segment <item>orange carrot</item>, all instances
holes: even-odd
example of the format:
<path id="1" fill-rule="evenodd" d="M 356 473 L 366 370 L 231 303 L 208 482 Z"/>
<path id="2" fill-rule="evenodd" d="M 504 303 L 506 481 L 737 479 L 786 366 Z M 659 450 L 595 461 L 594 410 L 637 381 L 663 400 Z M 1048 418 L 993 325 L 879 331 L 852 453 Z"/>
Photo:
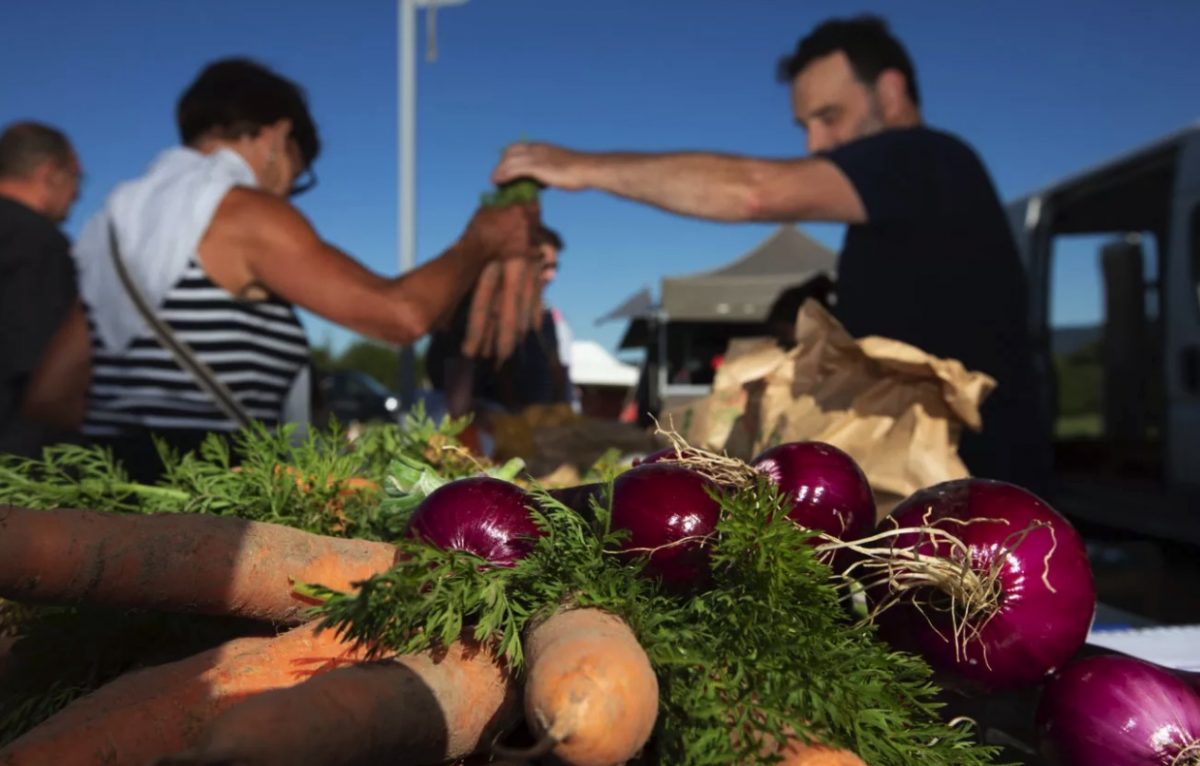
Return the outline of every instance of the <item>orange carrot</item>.
<path id="1" fill-rule="evenodd" d="M 519 333 L 523 336 L 531 330 L 538 329 L 533 317 L 534 305 L 541 292 L 542 261 L 538 259 L 527 259 L 521 279 L 518 305 L 519 317 Z"/>
<path id="2" fill-rule="evenodd" d="M 528 258 L 511 258 L 504 262 L 503 283 L 498 298 L 496 358 L 497 363 L 502 363 L 512 355 L 520 338 L 520 321 L 519 306 Z"/>
<path id="3" fill-rule="evenodd" d="M 395 561 L 395 548 L 383 543 L 326 537 L 278 525 L 196 514 L 132 515 L 68 509 L 38 510 L 0 506 L 0 597 L 37 603 L 78 603 L 127 608 L 140 608 L 238 616 L 292 623 L 302 622 L 307 605 L 292 594 L 292 580 L 320 584 L 340 590 L 389 568 Z"/>
<path id="4" fill-rule="evenodd" d="M 465 357 L 472 358 L 482 355 L 481 348 L 486 328 L 492 323 L 491 310 L 496 290 L 499 283 L 503 265 L 497 261 L 492 261 L 484 267 L 476 283 L 471 301 L 466 332 L 461 349 Z"/>
<path id="5" fill-rule="evenodd" d="M 779 766 L 867 766 L 856 754 L 846 750 L 830 748 L 817 745 L 807 745 L 793 740 L 781 753 L 784 759 L 778 762 Z"/>
<path id="6" fill-rule="evenodd" d="M 658 683 L 649 661 L 631 630 L 621 619 L 596 609 L 578 609 L 558 612 L 530 631 L 525 642 L 527 673 L 524 702 L 527 724 L 560 761 L 573 766 L 611 766 L 629 761 L 642 749 L 654 728 L 658 707 Z"/>
<path id="7" fill-rule="evenodd" d="M 519 695 L 506 670 L 490 653 L 474 645 L 456 643 L 437 655 L 425 653 L 343 668 L 323 674 L 294 687 L 263 694 L 242 702 L 215 720 L 195 748 L 159 762 L 161 766 L 199 766 L 203 764 L 251 764 L 269 766 L 375 763 L 436 764 L 475 752 L 517 721 L 520 712 Z"/>
<path id="8" fill-rule="evenodd" d="M 211 720 L 249 695 L 295 685 L 320 672 L 363 658 L 361 652 L 335 637 L 333 631 L 316 632 L 313 622 L 272 638 L 241 638 L 188 658 L 126 674 L 71 704 L 0 751 L 0 766 L 42 766 L 61 763 L 82 766 L 138 766 L 193 745 Z"/>

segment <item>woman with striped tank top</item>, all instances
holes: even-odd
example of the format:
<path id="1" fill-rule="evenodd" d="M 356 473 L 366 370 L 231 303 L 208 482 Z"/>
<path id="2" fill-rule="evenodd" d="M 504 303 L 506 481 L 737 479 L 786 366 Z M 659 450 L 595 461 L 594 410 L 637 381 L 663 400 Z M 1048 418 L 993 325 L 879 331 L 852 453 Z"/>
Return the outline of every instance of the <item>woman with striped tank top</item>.
<path id="1" fill-rule="evenodd" d="M 183 94 L 175 112 L 183 146 L 164 150 L 141 177 L 119 185 L 84 229 L 75 248 L 82 301 L 55 339 L 66 362 L 56 366 L 60 381 L 88 382 L 82 430 L 89 439 L 111 447 L 135 477 L 149 480 L 162 471 L 151 437 L 152 433 L 178 449 L 193 449 L 208 432 L 232 432 L 238 426 L 196 377 L 169 352 L 138 311 L 120 275 L 119 263 L 154 314 L 208 367 L 245 413 L 268 426 L 307 420 L 309 347 L 293 306 L 302 307 L 361 334 L 396 344 L 413 343 L 456 306 L 485 264 L 496 258 L 535 257 L 536 206 L 478 210 L 458 240 L 440 256 L 395 279 L 377 275 L 323 240 L 288 198 L 310 187 L 319 140 L 301 88 L 249 59 L 228 59 L 209 64 Z"/>

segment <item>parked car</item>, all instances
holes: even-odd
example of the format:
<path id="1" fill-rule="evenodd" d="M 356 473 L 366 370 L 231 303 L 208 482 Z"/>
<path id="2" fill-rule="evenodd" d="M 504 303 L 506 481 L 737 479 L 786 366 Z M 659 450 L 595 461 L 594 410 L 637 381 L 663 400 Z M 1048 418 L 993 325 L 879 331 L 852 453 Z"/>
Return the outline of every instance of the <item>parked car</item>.
<path id="1" fill-rule="evenodd" d="M 390 390 L 372 376 L 359 370 L 335 370 L 319 372 L 313 406 L 315 422 L 323 423 L 331 416 L 343 424 L 376 421 L 395 421 L 399 417 L 401 401 L 398 394 Z"/>

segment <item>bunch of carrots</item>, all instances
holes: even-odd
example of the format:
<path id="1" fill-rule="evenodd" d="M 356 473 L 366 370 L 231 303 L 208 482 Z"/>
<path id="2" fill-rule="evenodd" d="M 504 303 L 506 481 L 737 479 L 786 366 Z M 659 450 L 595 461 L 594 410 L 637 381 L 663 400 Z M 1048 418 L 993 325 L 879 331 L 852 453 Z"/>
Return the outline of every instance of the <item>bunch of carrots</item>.
<path id="1" fill-rule="evenodd" d="M 467 325 L 461 349 L 465 357 L 490 359 L 499 365 L 511 356 L 521 338 L 532 329 L 536 328 L 542 314 L 541 282 L 542 264 L 540 258 L 512 258 L 502 262 L 494 260 L 483 269 L 471 296 Z M 482 196 L 482 205 L 489 207 L 503 207 L 537 202 L 540 188 L 535 181 L 524 179 L 506 185 Z"/>
<path id="2" fill-rule="evenodd" d="M 0 598 L 32 603 L 75 604 L 246 617 L 276 625 L 279 634 L 238 638 L 189 658 L 128 673 L 73 703 L 0 750 L 1 766 L 45 764 L 440 764 L 473 757 L 472 763 L 534 759 L 550 751 L 558 762 L 580 766 L 607 766 L 635 760 L 654 730 L 660 695 L 653 667 L 629 627 L 617 617 L 595 609 L 565 609 L 531 625 L 523 639 L 525 667 L 519 679 L 489 647 L 464 638 L 438 650 L 409 655 L 388 654 L 317 628 L 294 584 L 317 583 L 345 591 L 394 565 L 398 550 L 387 543 L 330 537 L 272 524 L 198 514 L 133 515 L 72 509 L 38 510 L 0 506 Z M 863 766 L 854 754 L 795 742 L 778 753 L 781 762 L 795 766 Z M 508 750 L 497 742 L 523 719 L 541 742 L 524 751 Z"/>

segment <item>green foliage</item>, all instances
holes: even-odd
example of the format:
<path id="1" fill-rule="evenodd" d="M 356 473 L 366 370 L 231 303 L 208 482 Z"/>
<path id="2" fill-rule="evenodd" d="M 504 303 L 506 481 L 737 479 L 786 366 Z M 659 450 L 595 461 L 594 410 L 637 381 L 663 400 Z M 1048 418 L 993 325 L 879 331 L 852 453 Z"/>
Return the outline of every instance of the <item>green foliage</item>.
<path id="1" fill-rule="evenodd" d="M 629 622 L 660 677 L 661 713 L 653 745 L 659 762 L 678 764 L 766 763 L 761 746 L 791 733 L 852 749 L 873 766 L 916 764 L 969 766 L 991 762 L 996 750 L 974 744 L 970 729 L 940 723 L 930 669 L 918 658 L 893 652 L 875 639 L 873 628 L 848 620 L 826 566 L 816 559 L 804 532 L 786 519 L 776 488 L 766 482 L 754 489 L 721 496 L 722 517 L 711 548 L 715 586 L 687 597 L 663 592 L 654 581 L 640 576 L 640 565 L 616 554 L 620 537 L 609 529 L 609 510 L 596 506 L 594 523 L 540 492 L 535 516 L 543 533 L 530 555 L 511 569 L 493 567 L 467 553 L 437 550 L 414 542 L 404 544 L 405 559 L 390 571 L 368 580 L 357 594 L 336 593 L 314 585 L 309 592 L 325 602 L 316 610 L 327 626 L 379 650 L 419 651 L 443 646 L 466 629 L 474 638 L 491 642 L 519 674 L 524 662 L 520 639 L 535 620 L 563 607 L 599 607 Z"/>
<path id="2" fill-rule="evenodd" d="M 365 477 L 383 478 L 393 465 L 428 464 L 443 478 L 451 479 L 486 472 L 491 466 L 471 458 L 454 440 L 469 421 L 447 419 L 435 424 L 419 406 L 406 416 L 401 426 L 382 424 L 371 426 L 352 445 L 336 425 L 327 430 L 313 430 L 298 440 L 292 427 L 273 432 L 258 424 L 229 438 L 211 433 L 196 452 L 178 455 L 159 445 L 167 470 L 155 486 L 132 482 L 106 449 L 63 444 L 46 449 L 39 460 L 0 455 L 0 503 L 32 508 L 74 507 L 105 511 L 143 513 L 204 513 L 281 524 L 321 534 L 379 540 L 394 537 L 396 526 L 382 501 L 382 488 L 356 480 Z"/>
<path id="3" fill-rule="evenodd" d="M 505 207 L 537 201 L 542 187 L 536 180 L 525 178 L 512 181 L 499 187 L 495 190 L 481 195 L 481 205 L 488 207 Z"/>
<path id="4" fill-rule="evenodd" d="M 605 483 L 611 481 L 630 467 L 625 460 L 623 450 L 612 448 L 605 451 L 593 464 L 582 478 L 582 483 Z"/>
<path id="5" fill-rule="evenodd" d="M 1100 358 L 1100 344 L 1098 342 L 1083 347 L 1069 355 L 1055 355 L 1053 359 L 1058 387 L 1058 406 L 1059 416 L 1063 418 L 1072 418 L 1084 415 L 1100 415 L 1102 404 L 1102 385 L 1103 367 Z"/>

